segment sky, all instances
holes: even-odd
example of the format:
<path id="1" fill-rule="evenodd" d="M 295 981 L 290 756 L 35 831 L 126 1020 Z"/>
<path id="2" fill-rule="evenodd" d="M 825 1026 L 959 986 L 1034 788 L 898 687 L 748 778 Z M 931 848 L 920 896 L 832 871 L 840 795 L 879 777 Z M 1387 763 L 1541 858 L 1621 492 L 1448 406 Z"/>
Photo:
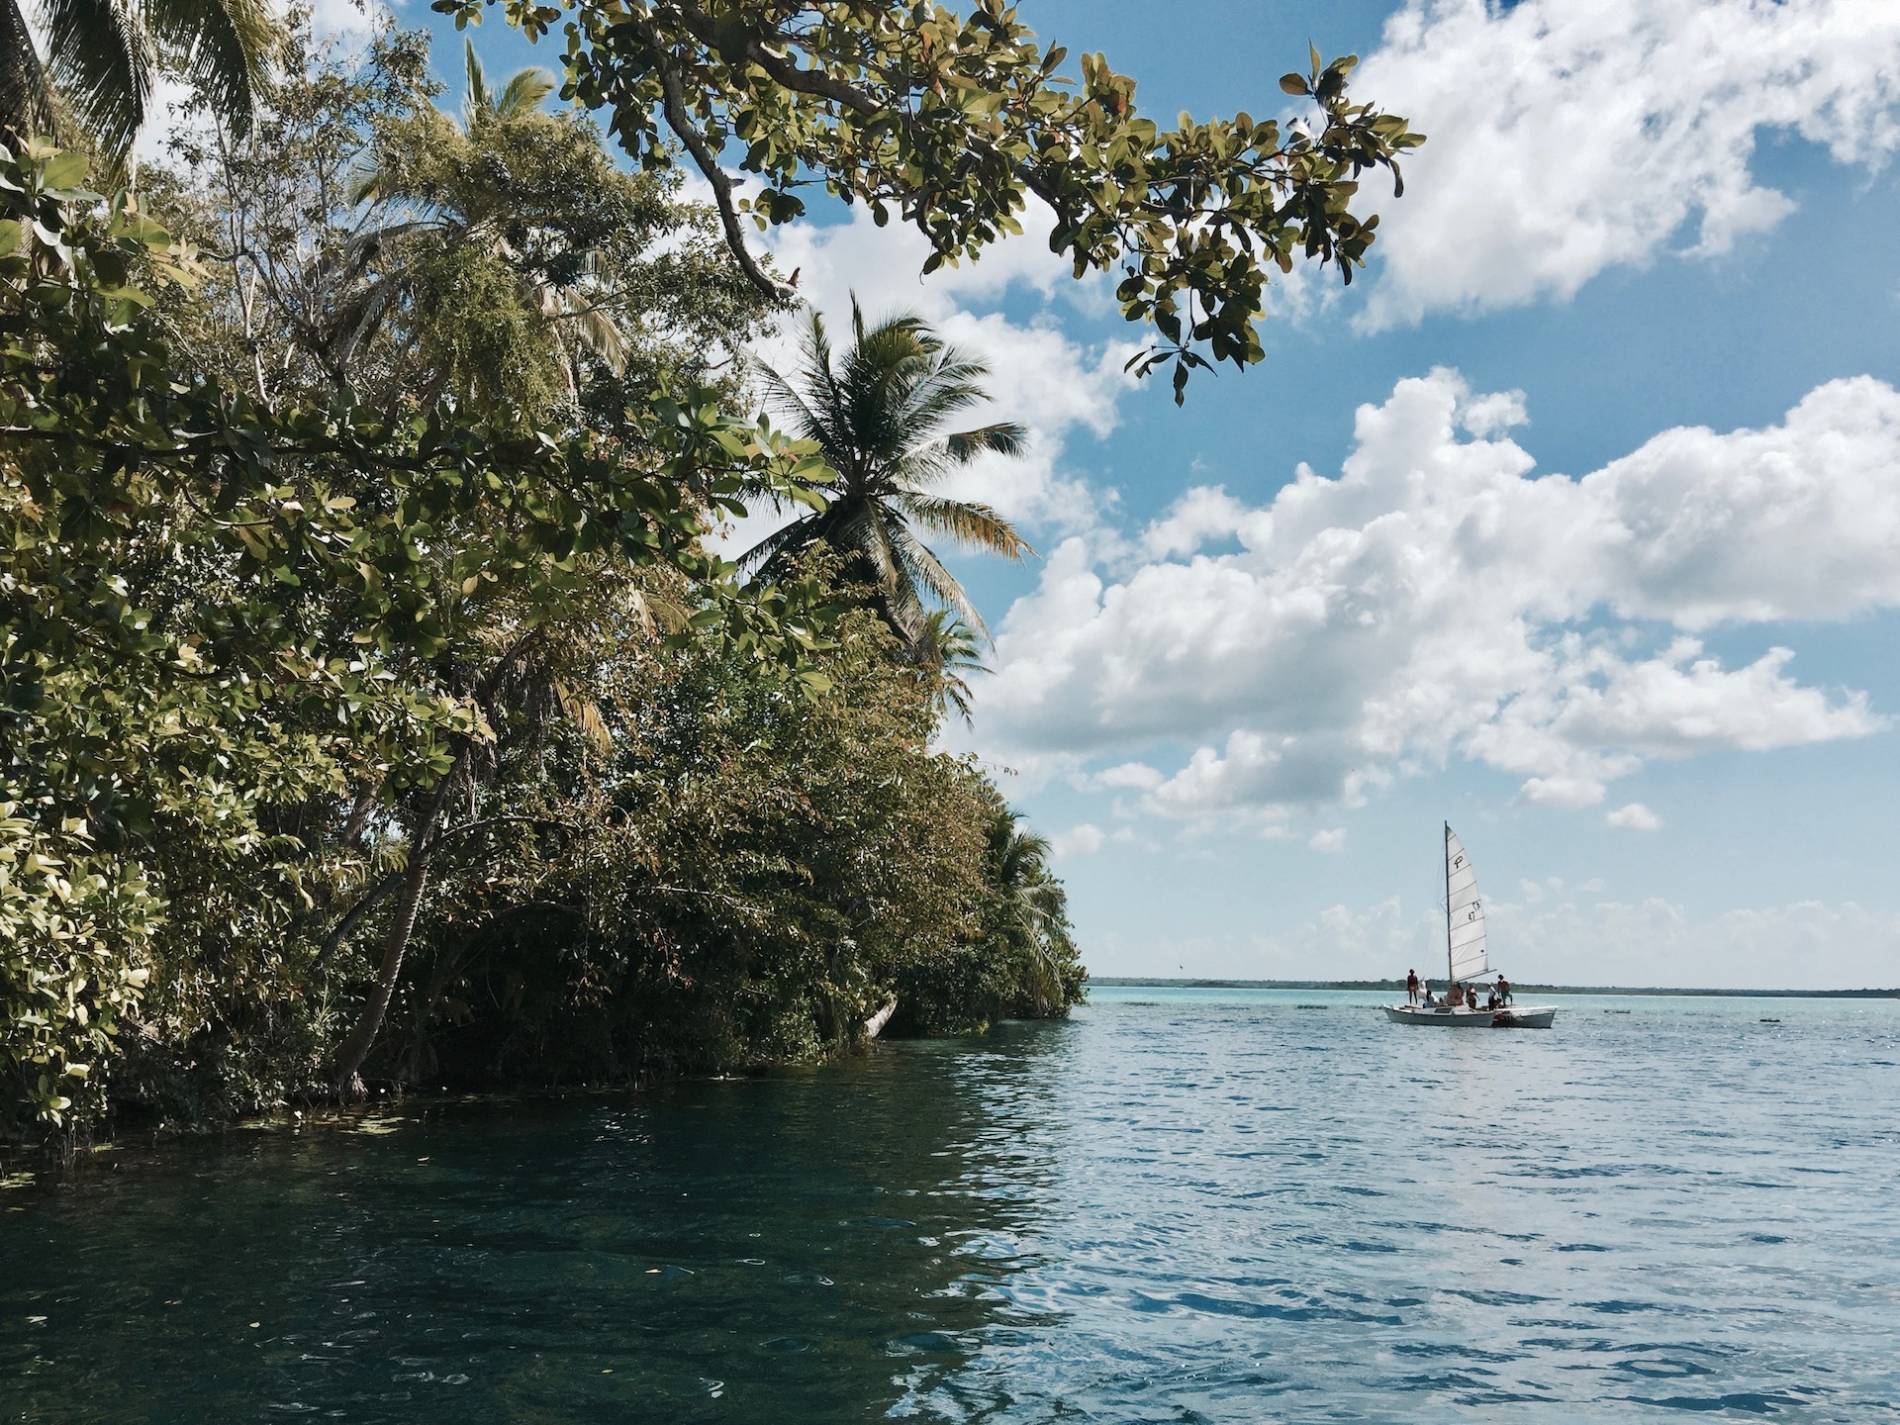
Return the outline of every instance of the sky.
<path id="1" fill-rule="evenodd" d="M 1363 57 L 1353 87 L 1428 135 L 1399 199 L 1369 183 L 1381 239 L 1349 291 L 1328 271 L 1302 269 L 1270 290 L 1265 364 L 1193 381 L 1185 408 L 1121 372 L 1142 333 L 1119 320 L 1103 281 L 1075 283 L 1035 232 L 926 280 L 921 238 L 830 211 L 774 235 L 775 258 L 820 310 L 917 311 L 992 366 L 993 410 L 1030 427 L 1028 454 L 975 467 L 958 489 L 1008 514 L 1040 552 L 1022 565 L 945 550 L 997 633 L 971 727 L 952 729 L 948 745 L 981 758 L 1055 851 L 1093 974 L 1258 978 L 1397 978 L 1443 966 L 1441 825 L 1459 829 L 1487 900 L 1493 960 L 1522 982 L 1806 988 L 1900 985 L 1900 347 L 1900 6 L 1881 0 L 1522 0 L 1516 4 L 1175 0 L 1161 28 L 1152 0 L 1020 0 L 1020 15 L 1049 42 L 1108 54 L 1155 118 L 1286 111 L 1276 78 L 1317 47 Z M 505 30 L 498 11 L 473 34 L 493 73 L 560 57 Z M 398 22 L 431 24 L 443 76 L 458 80 L 460 36 L 409 0 Z"/>

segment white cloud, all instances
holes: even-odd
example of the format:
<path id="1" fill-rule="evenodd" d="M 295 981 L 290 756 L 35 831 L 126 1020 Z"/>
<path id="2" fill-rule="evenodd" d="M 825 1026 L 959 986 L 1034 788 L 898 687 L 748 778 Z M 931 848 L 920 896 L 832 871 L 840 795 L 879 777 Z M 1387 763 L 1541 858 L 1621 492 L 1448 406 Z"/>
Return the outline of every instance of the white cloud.
<path id="1" fill-rule="evenodd" d="M 1642 802 L 1632 802 L 1606 813 L 1605 820 L 1610 827 L 1640 831 L 1655 831 L 1662 827 L 1662 820 Z"/>
<path id="2" fill-rule="evenodd" d="M 1166 778 L 1160 771 L 1143 763 L 1135 762 L 1125 762 L 1105 769 L 1095 775 L 1094 782 L 1103 788 L 1151 791 L 1160 786 Z"/>
<path id="3" fill-rule="evenodd" d="M 1110 838 L 1099 826 L 1084 822 L 1050 836 L 1051 855 L 1058 861 L 1098 853 Z"/>
<path id="4" fill-rule="evenodd" d="M 1608 267 L 1646 264 L 1662 253 L 1722 254 L 1741 236 L 1770 227 L 1794 207 L 1790 197 L 1757 181 L 1752 165 L 1761 137 L 1788 133 L 1823 147 L 1839 163 L 1876 167 L 1900 149 L 1900 7 L 1881 0 L 1528 0 L 1506 7 L 1479 0 L 1413 0 L 1388 21 L 1382 43 L 1364 64 L 1354 83 L 1429 137 L 1406 165 L 1406 195 L 1382 206 L 1378 276 L 1361 321 L 1372 327 L 1411 322 L 1434 310 L 1473 312 L 1569 295 Z"/>
<path id="5" fill-rule="evenodd" d="M 1347 842 L 1347 832 L 1343 827 L 1317 830 L 1308 841 L 1309 848 L 1324 853 L 1337 853 L 1344 850 Z"/>
<path id="6" fill-rule="evenodd" d="M 1036 590 L 1018 601 L 1001 624 L 996 675 L 981 685 L 978 733 L 1003 761 L 1115 759 L 1109 771 L 1077 783 L 1141 793 L 1146 811 L 1171 818 L 1282 815 L 1289 807 L 1356 801 L 1391 778 L 1460 756 L 1518 776 L 1527 799 L 1571 807 L 1600 805 L 1607 785 L 1652 760 L 1726 749 L 1757 751 L 1869 735 L 1885 725 L 1865 695 L 1797 683 L 1785 646 L 1738 665 L 1708 654 L 1689 629 L 1849 616 L 1900 604 L 1900 391 L 1868 377 L 1830 383 L 1809 394 L 1778 425 L 1758 430 L 1673 429 L 1585 477 L 1533 476 L 1534 460 L 1506 431 L 1525 420 L 1522 396 L 1472 393 L 1454 371 L 1399 382 L 1387 401 L 1356 413 L 1354 446 L 1336 479 L 1301 468 L 1267 505 L 1250 508 L 1218 488 L 1191 491 L 1138 540 L 1069 538 L 1050 555 Z M 1686 631 L 1657 648 L 1654 621 Z"/>
<path id="7" fill-rule="evenodd" d="M 1572 808 L 1586 807 L 1598 804 L 1603 800 L 1605 793 L 1603 784 L 1594 778 L 1554 776 L 1550 777 L 1531 777 L 1524 782 L 1520 790 L 1525 797 L 1534 802 Z"/>

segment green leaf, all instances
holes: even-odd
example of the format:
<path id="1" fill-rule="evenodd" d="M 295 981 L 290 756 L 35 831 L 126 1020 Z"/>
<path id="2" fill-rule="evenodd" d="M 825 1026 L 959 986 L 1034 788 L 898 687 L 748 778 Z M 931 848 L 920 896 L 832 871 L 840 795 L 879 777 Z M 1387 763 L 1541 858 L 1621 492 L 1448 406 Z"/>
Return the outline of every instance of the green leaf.
<path id="1" fill-rule="evenodd" d="M 42 172 L 42 184 L 48 188 L 67 188 L 83 180 L 87 169 L 87 157 L 83 152 L 67 151 L 58 154 L 47 162 Z"/>

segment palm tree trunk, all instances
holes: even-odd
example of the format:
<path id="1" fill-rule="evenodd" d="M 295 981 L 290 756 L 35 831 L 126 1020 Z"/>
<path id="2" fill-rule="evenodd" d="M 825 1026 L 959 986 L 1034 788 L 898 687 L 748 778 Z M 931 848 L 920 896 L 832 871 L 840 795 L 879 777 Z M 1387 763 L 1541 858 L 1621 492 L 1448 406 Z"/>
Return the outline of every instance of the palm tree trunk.
<path id="1" fill-rule="evenodd" d="M 876 1039 L 893 1016 L 898 1006 L 898 1000 L 894 995 L 884 1006 L 864 1022 L 864 1030 L 867 1039 Z"/>
<path id="2" fill-rule="evenodd" d="M 360 1097 L 364 1090 L 358 1074 L 379 1033 L 412 936 L 422 896 L 426 890 L 431 860 L 436 841 L 435 831 L 452 785 L 459 780 L 469 755 L 466 743 L 450 768 L 434 788 L 416 832 L 397 907 L 384 939 L 384 951 L 377 977 L 357 1022 L 338 1052 L 334 1081 L 337 1093 L 345 1097 Z"/>

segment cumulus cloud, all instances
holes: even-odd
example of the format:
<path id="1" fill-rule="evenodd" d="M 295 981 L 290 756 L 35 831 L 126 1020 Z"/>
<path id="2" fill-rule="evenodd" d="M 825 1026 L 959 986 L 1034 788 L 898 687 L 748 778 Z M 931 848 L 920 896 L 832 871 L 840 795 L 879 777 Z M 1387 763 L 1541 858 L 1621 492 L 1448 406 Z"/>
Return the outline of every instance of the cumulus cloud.
<path id="1" fill-rule="evenodd" d="M 1104 769 L 1095 775 L 1094 782 L 1103 788 L 1151 791 L 1160 786 L 1166 778 L 1159 770 L 1139 762 L 1126 762 Z"/>
<path id="2" fill-rule="evenodd" d="M 1099 827 L 1091 823 L 1084 822 L 1050 836 L 1051 855 L 1057 860 L 1065 860 L 1094 854 L 1102 849 L 1109 839 L 1107 834 Z"/>
<path id="3" fill-rule="evenodd" d="M 1632 802 L 1606 813 L 1605 821 L 1610 827 L 1640 831 L 1655 831 L 1662 827 L 1662 820 L 1642 802 Z"/>
<path id="4" fill-rule="evenodd" d="M 1801 684 L 1786 646 L 1736 664 L 1709 654 L 1694 634 L 1712 627 L 1840 617 L 1900 605 L 1900 391 L 1870 377 L 1832 382 L 1810 393 L 1775 426 L 1757 430 L 1673 429 L 1582 478 L 1534 474 L 1535 460 L 1509 433 L 1526 415 L 1521 395 L 1474 393 L 1453 370 L 1399 382 L 1387 401 L 1357 411 L 1354 445 L 1336 478 L 1302 467 L 1266 506 L 1249 507 L 1220 489 L 1192 490 L 1135 541 L 1069 538 L 1050 555 L 1036 590 L 1016 602 L 1000 627 L 996 675 L 981 686 L 979 730 L 1005 760 L 1112 761 L 1092 784 L 1139 794 L 1146 811 L 1173 818 L 1283 814 L 1289 807 L 1356 802 L 1391 778 L 1459 756 L 1518 776 L 1526 799 L 1577 808 L 1602 804 L 1606 786 L 1650 761 L 1725 749 L 1757 751 L 1869 735 L 1886 725 L 1865 694 Z M 1656 623 L 1682 630 L 1658 647 Z"/>
<path id="5" fill-rule="evenodd" d="M 1309 838 L 1308 845 L 1310 849 L 1324 853 L 1338 853 L 1345 849 L 1348 834 L 1344 828 L 1319 829 Z"/>
<path id="6" fill-rule="evenodd" d="M 1389 23 L 1355 81 L 1429 137 L 1407 166 L 1407 195 L 1382 207 L 1379 276 L 1361 320 L 1371 327 L 1413 322 L 1432 310 L 1471 312 L 1569 296 L 1608 267 L 1646 264 L 1667 251 L 1715 255 L 1786 216 L 1793 199 L 1758 180 L 1752 164 L 1761 137 L 1789 134 L 1823 147 L 1837 163 L 1877 167 L 1900 149 L 1900 6 L 1865 0 L 1526 0 L 1508 7 L 1479 0 L 1411 0 Z"/>

